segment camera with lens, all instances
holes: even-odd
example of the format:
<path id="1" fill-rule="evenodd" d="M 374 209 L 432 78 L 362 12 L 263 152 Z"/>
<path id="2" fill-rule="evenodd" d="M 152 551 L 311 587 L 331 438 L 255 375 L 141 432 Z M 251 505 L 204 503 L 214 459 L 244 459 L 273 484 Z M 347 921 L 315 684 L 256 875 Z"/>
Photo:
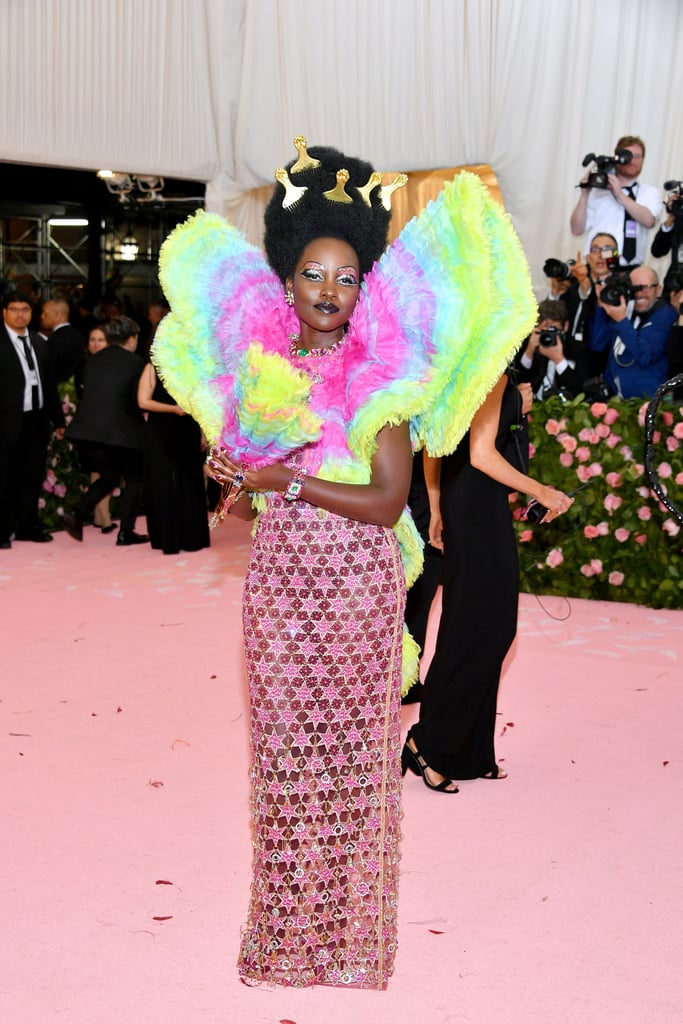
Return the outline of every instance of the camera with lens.
<path id="1" fill-rule="evenodd" d="M 572 280 L 571 268 L 577 263 L 573 258 L 566 261 L 562 261 L 552 258 L 548 258 L 543 265 L 543 274 L 547 277 L 562 280 Z"/>
<path id="2" fill-rule="evenodd" d="M 669 196 L 666 205 L 666 210 L 675 217 L 683 217 L 683 181 L 671 180 L 667 180 L 663 186 L 666 191 L 674 194 Z"/>
<path id="3" fill-rule="evenodd" d="M 553 347 L 560 341 L 564 341 L 564 335 L 560 328 L 556 327 L 547 327 L 539 332 L 539 345 L 542 347 Z"/>
<path id="4" fill-rule="evenodd" d="M 595 170 L 590 172 L 586 181 L 580 183 L 578 187 L 607 189 L 609 187 L 608 180 L 608 175 L 616 173 L 617 166 L 628 164 L 633 158 L 632 152 L 627 149 L 618 149 L 613 156 L 603 155 L 587 154 L 582 161 L 582 166 L 586 167 L 595 163 Z"/>
<path id="5" fill-rule="evenodd" d="M 613 306 L 619 306 L 622 298 L 627 302 L 634 297 L 635 293 L 628 271 L 616 271 L 609 274 L 605 280 L 600 296 L 600 300 L 603 304 Z"/>

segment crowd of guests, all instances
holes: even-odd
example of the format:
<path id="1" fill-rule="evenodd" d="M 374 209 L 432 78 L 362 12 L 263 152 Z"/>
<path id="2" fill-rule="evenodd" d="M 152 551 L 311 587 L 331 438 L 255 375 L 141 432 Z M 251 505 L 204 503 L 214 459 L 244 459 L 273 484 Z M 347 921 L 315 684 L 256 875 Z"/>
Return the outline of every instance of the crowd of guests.
<path id="1" fill-rule="evenodd" d="M 548 260 L 543 268 L 548 279 L 548 293 L 539 306 L 538 323 L 514 361 L 520 380 L 531 383 L 535 398 L 542 400 L 552 394 L 569 399 L 583 393 L 589 401 L 596 399 L 651 397 L 658 388 L 683 370 L 683 199 L 679 182 L 669 182 L 669 191 L 663 203 L 659 189 L 640 180 L 646 147 L 640 136 L 623 136 L 615 145 L 615 162 L 601 175 L 589 169 L 581 182 L 579 197 L 570 219 L 572 234 L 585 236 L 585 246 L 573 261 Z M 659 259 L 670 253 L 670 263 L 662 282 L 648 258 Z M 664 215 L 654 237 L 649 237 L 663 211 Z"/>
<path id="2" fill-rule="evenodd" d="M 117 547 L 147 543 L 168 555 L 209 546 L 207 481 L 204 472 L 204 442 L 197 423 L 181 409 L 158 381 L 148 357 L 155 330 L 169 309 L 163 298 L 148 305 L 144 334 L 115 295 L 103 299 L 95 311 L 58 297 L 44 301 L 38 316 L 29 295 L 10 287 L 2 297 L 3 321 L 0 332 L 0 549 L 11 549 L 13 541 L 50 542 L 53 536 L 41 526 L 38 513 L 50 437 L 65 438 L 76 447 L 81 470 L 90 478 L 86 490 L 65 496 L 64 526 L 71 537 L 80 542 L 88 525 L 112 534 L 117 528 L 111 512 L 111 497 L 120 487 Z M 77 408 L 69 424 L 65 422 L 60 391 L 68 380 L 73 380 Z M 136 531 L 137 517 L 145 514 L 147 533 Z"/>

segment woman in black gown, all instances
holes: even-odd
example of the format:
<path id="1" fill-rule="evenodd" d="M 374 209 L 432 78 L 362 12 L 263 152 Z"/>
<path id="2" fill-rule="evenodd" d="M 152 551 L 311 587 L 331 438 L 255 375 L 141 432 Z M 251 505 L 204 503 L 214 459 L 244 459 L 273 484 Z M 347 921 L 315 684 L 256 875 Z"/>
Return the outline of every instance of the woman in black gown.
<path id="1" fill-rule="evenodd" d="M 540 484 L 514 466 L 526 467 L 528 448 L 524 415 L 531 401 L 530 388 L 523 393 L 504 375 L 473 419 L 471 429 L 453 454 L 440 460 L 425 460 L 438 507 L 433 506 L 430 533 L 431 544 L 444 550 L 442 610 L 435 650 L 425 681 L 418 722 L 411 728 L 403 753 L 403 767 L 421 775 L 427 787 L 445 792 L 458 792 L 453 779 L 502 778 L 506 775 L 495 762 L 494 741 L 497 696 L 502 664 L 516 633 L 519 583 L 517 548 L 508 499 L 510 489 L 527 493 L 548 509 L 543 520 L 548 522 L 569 508 L 573 500 L 559 491 Z M 440 490 L 433 485 L 440 464 Z"/>
<path id="2" fill-rule="evenodd" d="M 201 433 L 198 424 L 177 405 L 158 378 L 153 365 L 148 363 L 142 373 L 138 388 L 138 404 L 147 414 L 144 455 L 143 500 L 151 546 L 168 554 L 199 550 L 210 545 Z"/>

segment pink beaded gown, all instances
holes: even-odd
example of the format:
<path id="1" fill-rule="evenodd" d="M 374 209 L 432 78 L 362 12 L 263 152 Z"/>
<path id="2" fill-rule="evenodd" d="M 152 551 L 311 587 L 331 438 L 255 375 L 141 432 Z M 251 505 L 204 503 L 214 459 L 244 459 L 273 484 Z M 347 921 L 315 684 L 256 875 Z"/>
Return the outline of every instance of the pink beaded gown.
<path id="1" fill-rule="evenodd" d="M 259 519 L 245 586 L 244 629 L 250 696 L 252 756 L 251 770 L 254 858 L 250 906 L 239 957 L 240 976 L 249 984 L 261 981 L 298 986 L 324 984 L 384 989 L 392 971 L 396 948 L 398 850 L 400 801 L 400 713 L 401 651 L 405 585 L 399 548 L 393 530 L 346 519 L 299 501 L 290 504 L 274 494 Z"/>

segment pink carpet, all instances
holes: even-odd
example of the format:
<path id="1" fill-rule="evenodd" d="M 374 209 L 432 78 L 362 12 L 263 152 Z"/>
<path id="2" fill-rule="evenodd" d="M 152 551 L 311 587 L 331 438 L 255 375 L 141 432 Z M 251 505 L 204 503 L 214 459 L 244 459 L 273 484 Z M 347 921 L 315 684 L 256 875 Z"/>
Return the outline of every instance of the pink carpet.
<path id="1" fill-rule="evenodd" d="M 500 703 L 498 756 L 511 775 L 507 780 L 466 782 L 455 798 L 429 793 L 413 775 L 405 783 L 400 910 L 400 945 L 395 974 L 387 992 L 249 989 L 237 981 L 235 963 L 250 877 L 247 723 L 240 636 L 240 592 L 249 545 L 248 527 L 232 521 L 212 535 L 212 550 L 174 558 L 143 548 L 116 548 L 112 537 L 88 528 L 82 546 L 59 533 L 51 545 L 19 544 L 0 554 L 2 597 L 2 831 L 0 861 L 0 1021 L 4 1024 L 438 1024 L 677 1024 L 683 1021 L 680 849 L 683 613 L 606 603 L 522 597 L 519 636 L 505 672 Z M 404 708 L 406 729 L 416 714 Z"/>

